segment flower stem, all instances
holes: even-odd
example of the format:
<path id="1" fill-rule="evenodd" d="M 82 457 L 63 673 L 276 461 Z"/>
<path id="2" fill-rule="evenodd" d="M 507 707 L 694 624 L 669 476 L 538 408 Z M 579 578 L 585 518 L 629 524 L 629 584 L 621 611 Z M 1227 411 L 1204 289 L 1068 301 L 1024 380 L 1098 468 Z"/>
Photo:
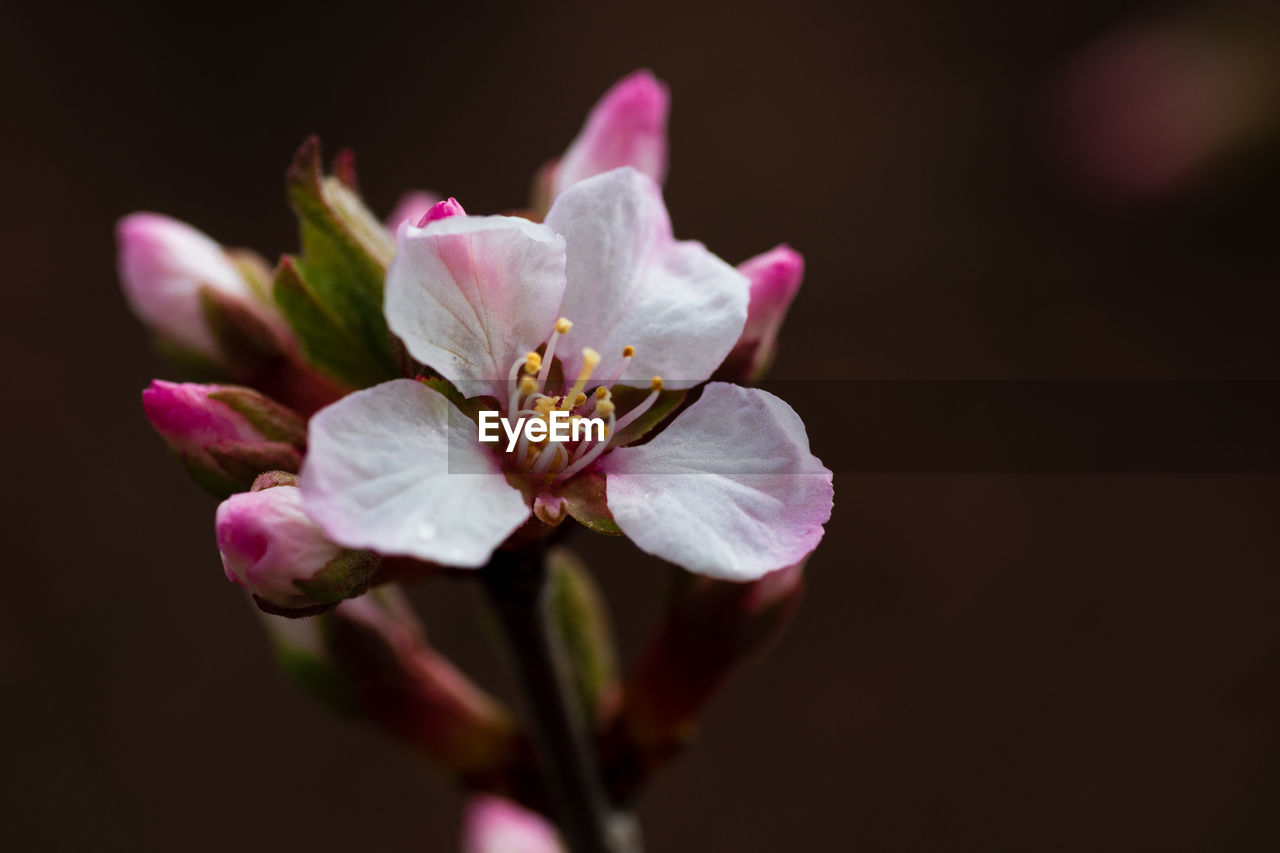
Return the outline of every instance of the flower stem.
<path id="1" fill-rule="evenodd" d="M 569 663 L 548 614 L 548 574 L 540 547 L 525 550 L 496 552 L 482 575 L 508 644 L 528 710 L 529 721 L 548 793 L 563 839 L 571 853 L 641 853 L 638 824 L 632 815 L 615 808 L 606 791 L 596 759 L 593 734 L 574 697 L 568 671 Z"/>

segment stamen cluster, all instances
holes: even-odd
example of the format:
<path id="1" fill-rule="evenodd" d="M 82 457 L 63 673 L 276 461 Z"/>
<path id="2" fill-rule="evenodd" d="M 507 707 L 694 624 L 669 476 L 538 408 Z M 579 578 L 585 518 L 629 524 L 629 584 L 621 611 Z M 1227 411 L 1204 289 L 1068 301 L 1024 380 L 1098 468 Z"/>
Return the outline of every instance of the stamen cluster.
<path id="1" fill-rule="evenodd" d="M 552 362 L 561 338 L 569 333 L 573 324 L 565 317 L 557 320 L 543 354 L 531 350 L 512 365 L 509 377 L 510 394 L 507 403 L 507 416 L 522 427 L 525 419 L 538 418 L 550 423 L 552 411 L 568 412 L 571 426 L 582 418 L 600 418 L 606 422 L 603 438 L 588 430 L 571 429 L 571 435 L 580 437 L 561 440 L 553 437 L 549 427 L 545 432 L 547 438 L 531 440 L 523 427 L 515 449 L 508 454 L 508 464 L 516 471 L 535 476 L 546 476 L 553 480 L 568 478 L 585 469 L 607 450 L 615 436 L 650 409 L 656 401 L 663 385 L 661 377 L 652 377 L 650 394 L 623 416 L 618 418 L 611 388 L 619 381 L 635 354 L 634 346 L 623 347 L 621 363 L 612 376 L 588 390 L 594 371 L 601 361 L 600 353 L 589 347 L 582 348 L 582 366 L 572 385 L 557 396 L 548 392 Z"/>

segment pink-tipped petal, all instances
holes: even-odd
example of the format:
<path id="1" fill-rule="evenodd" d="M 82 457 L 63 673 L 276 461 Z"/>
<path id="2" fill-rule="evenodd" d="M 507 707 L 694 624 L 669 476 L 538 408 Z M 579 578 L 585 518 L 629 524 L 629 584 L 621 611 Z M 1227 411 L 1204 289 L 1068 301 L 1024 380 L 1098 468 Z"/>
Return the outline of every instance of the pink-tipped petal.
<path id="1" fill-rule="evenodd" d="M 776 346 L 777 337 L 791 303 L 800 287 L 804 271 L 803 256 L 784 244 L 740 264 L 737 269 L 750 281 L 750 301 L 747 320 L 741 337 L 735 349 L 735 354 L 739 351 L 751 361 L 753 367 L 757 367 L 769 358 Z"/>
<path id="2" fill-rule="evenodd" d="M 667 123 L 669 108 L 669 95 L 666 86 L 645 69 L 634 73 L 615 84 L 592 109 L 582 130 L 569 147 L 554 170 L 552 190 L 557 195 L 577 182 L 622 166 L 634 167 L 660 183 L 664 181 L 667 165 Z"/>
<path id="3" fill-rule="evenodd" d="M 408 556 L 448 566 L 473 567 L 484 565 L 496 547 L 530 516 L 519 492 L 508 484 L 493 456 L 478 443 L 475 424 L 437 392 L 417 381 L 395 380 L 350 395 L 317 413 L 310 422 L 307 456 L 299 480 L 307 510 L 335 541 L 352 548 L 367 548 L 384 555 Z"/>
<path id="4" fill-rule="evenodd" d="M 479 795 L 471 798 L 464 811 L 462 849 L 463 853 L 559 853 L 563 850 L 554 827 L 543 817 L 510 801 L 489 795 Z"/>
<path id="5" fill-rule="evenodd" d="M 222 356 L 206 321 L 199 290 L 208 287 L 252 306 L 265 315 L 266 309 L 258 304 L 248 283 L 214 240 L 187 224 L 163 215 L 151 213 L 135 213 L 120 219 L 116 230 L 119 274 L 126 299 L 134 313 L 147 325 L 166 339 L 191 351 L 216 359 Z"/>
<path id="6" fill-rule="evenodd" d="M 784 401 L 764 391 L 716 382 L 707 385 L 701 398 L 648 444 L 614 450 L 599 466 L 606 472 L 608 505 L 619 528 L 643 550 L 699 574 L 729 580 L 750 581 L 800 561 L 818 545 L 833 502 L 832 474 L 810 451 L 803 421 Z"/>
<path id="7" fill-rule="evenodd" d="M 487 216 L 452 216 L 429 223 L 425 228 L 402 226 L 398 236 L 399 250 L 387 273 L 386 315 L 390 329 L 402 339 L 411 354 L 458 386 L 468 397 L 486 392 L 505 399 L 508 370 L 517 358 L 545 341 L 556 320 L 565 286 L 565 252 L 563 239 L 546 226 L 515 217 Z"/>
<path id="8" fill-rule="evenodd" d="M 392 212 L 385 221 L 386 226 L 392 234 L 396 233 L 400 225 L 404 223 L 415 224 L 435 205 L 441 201 L 438 194 L 422 191 L 410 191 L 402 195 Z"/>
<path id="9" fill-rule="evenodd" d="M 633 168 L 622 168 L 582 181 L 557 198 L 545 222 L 566 239 L 568 281 L 561 313 L 576 324 L 560 349 L 567 376 L 574 376 L 581 362 L 580 347 L 591 346 L 603 356 L 596 375 L 611 376 L 621 365 L 623 347 L 634 345 L 636 352 L 621 381 L 646 386 L 654 375 L 661 376 L 670 388 L 688 388 L 709 377 L 737 342 L 746 320 L 749 295 L 747 278 L 695 241 L 675 241 L 659 186 Z"/>
<path id="10" fill-rule="evenodd" d="M 784 244 L 739 264 L 738 269 L 750 281 L 750 304 L 742 341 L 755 343 L 775 339 L 787 311 L 801 284 L 804 271 L 803 256 Z"/>
<path id="11" fill-rule="evenodd" d="M 424 227 L 431 222 L 454 216 L 466 216 L 465 211 L 455 198 L 451 198 L 436 203 L 423 215 L 417 223 L 418 228 Z"/>

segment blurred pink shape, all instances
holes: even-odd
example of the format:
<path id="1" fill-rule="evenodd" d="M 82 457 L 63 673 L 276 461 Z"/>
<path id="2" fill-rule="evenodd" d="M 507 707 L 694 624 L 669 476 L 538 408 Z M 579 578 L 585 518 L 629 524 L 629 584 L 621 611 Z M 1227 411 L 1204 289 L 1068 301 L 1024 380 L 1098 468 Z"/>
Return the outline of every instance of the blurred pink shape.
<path id="1" fill-rule="evenodd" d="M 1163 25 L 1127 29 L 1110 34 L 1086 49 L 1067 67 L 1057 107 L 1064 155 L 1070 165 L 1099 190 L 1132 198 L 1164 193 L 1180 185 L 1253 132 L 1263 116 L 1265 68 L 1260 66 L 1258 52 L 1246 41 L 1202 34 L 1186 26 Z"/>
<path id="2" fill-rule="evenodd" d="M 559 853 L 563 850 L 554 827 L 541 815 L 523 808 L 510 801 L 493 796 L 481 795 L 472 798 L 467 805 L 463 817 L 463 853 Z"/>

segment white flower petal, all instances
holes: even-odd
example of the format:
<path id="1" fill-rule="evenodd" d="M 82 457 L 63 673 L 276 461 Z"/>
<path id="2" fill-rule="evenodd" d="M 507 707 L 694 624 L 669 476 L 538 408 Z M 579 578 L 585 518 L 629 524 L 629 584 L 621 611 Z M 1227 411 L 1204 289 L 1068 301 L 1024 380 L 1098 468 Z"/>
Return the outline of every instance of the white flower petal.
<path id="1" fill-rule="evenodd" d="M 817 546 L 831 512 L 833 497 L 832 474 L 809 450 L 807 433 L 798 415 L 782 400 L 762 390 L 711 382 L 700 399 L 646 445 L 613 450 L 599 466 L 607 473 L 607 503 L 619 528 L 643 550 L 697 573 L 730 580 L 751 580 L 800 561 Z"/>
<path id="2" fill-rule="evenodd" d="M 596 375 L 609 376 L 619 367 L 623 346 L 633 345 L 637 352 L 622 380 L 627 384 L 646 385 L 652 376 L 660 374 L 671 388 L 690 387 L 708 378 L 738 340 L 747 316 L 749 285 L 747 278 L 695 241 L 675 241 L 658 185 L 632 168 L 622 168 L 579 182 L 558 197 L 545 222 L 566 239 L 568 281 L 561 313 L 576 324 L 558 351 L 565 364 L 565 377 L 572 379 L 581 364 L 581 347 L 593 347 L 604 357 Z"/>
<path id="3" fill-rule="evenodd" d="M 394 380 L 350 395 L 317 413 L 310 421 L 308 451 L 299 481 L 308 514 L 338 543 L 355 548 L 368 548 L 382 554 L 410 556 L 450 566 L 475 567 L 485 564 L 495 548 L 530 515 L 520 493 L 507 483 L 494 457 L 477 442 L 475 425 L 441 394 L 416 381 Z"/>
<path id="4" fill-rule="evenodd" d="M 565 287 L 565 253 L 563 239 L 546 226 L 515 217 L 452 216 L 429 223 L 425 228 L 402 224 L 398 234 L 398 252 L 388 271 L 385 308 L 389 328 L 402 339 L 412 355 L 460 387 L 468 397 L 487 392 L 504 399 L 508 372 L 516 358 L 545 342 L 555 322 Z"/>

